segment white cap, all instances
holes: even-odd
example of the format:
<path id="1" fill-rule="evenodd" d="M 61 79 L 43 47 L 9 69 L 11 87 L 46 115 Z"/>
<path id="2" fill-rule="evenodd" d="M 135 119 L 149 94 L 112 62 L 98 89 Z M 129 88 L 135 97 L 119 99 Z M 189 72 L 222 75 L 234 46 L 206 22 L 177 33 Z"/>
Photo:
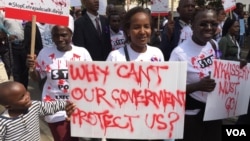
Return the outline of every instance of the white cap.
<path id="1" fill-rule="evenodd" d="M 74 30 L 74 19 L 69 13 L 69 20 L 68 27 L 72 32 L 73 34 Z"/>

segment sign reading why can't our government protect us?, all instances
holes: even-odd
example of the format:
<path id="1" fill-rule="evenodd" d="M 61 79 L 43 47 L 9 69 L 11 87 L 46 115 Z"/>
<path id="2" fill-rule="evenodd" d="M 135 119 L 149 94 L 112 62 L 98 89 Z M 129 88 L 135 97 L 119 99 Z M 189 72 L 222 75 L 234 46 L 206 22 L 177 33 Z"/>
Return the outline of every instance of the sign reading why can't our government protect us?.
<path id="1" fill-rule="evenodd" d="M 133 139 L 157 139 L 178 138 L 182 138 L 183 134 L 184 116 L 185 112 L 186 78 L 187 62 L 111 62 L 96 62 L 98 61 L 88 62 L 72 61 L 68 63 L 69 70 L 70 100 L 77 105 L 77 108 L 71 116 L 71 135 L 81 137 L 91 137 L 100 138 L 104 137 L 109 138 L 117 138 L 124 139 L 128 138 Z"/>

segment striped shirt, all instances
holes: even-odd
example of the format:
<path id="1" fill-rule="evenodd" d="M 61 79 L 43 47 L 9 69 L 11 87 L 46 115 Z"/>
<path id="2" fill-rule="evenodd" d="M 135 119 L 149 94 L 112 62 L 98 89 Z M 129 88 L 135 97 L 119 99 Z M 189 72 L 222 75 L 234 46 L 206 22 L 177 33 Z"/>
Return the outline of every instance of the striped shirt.
<path id="1" fill-rule="evenodd" d="M 4 117 L 2 113 L 0 116 L 0 141 L 39 141 L 40 139 L 39 117 L 46 115 L 53 114 L 61 110 L 65 110 L 66 103 L 67 102 L 62 100 L 58 100 L 56 101 L 48 102 L 34 101 L 32 102 L 32 106 L 28 109 L 27 113 L 26 113 L 14 118 L 10 118 L 5 116 Z"/>

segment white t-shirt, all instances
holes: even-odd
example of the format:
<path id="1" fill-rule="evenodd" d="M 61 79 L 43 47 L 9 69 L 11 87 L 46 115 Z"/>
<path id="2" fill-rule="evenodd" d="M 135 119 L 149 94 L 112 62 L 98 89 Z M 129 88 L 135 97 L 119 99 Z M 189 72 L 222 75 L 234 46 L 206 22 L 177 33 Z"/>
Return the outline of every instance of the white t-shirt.
<path id="1" fill-rule="evenodd" d="M 126 44 L 128 52 L 129 57 L 131 61 L 142 61 L 159 62 L 163 62 L 164 60 L 163 54 L 162 53 L 160 49 L 158 48 L 147 45 L 147 50 L 143 53 L 139 53 L 134 51 L 129 44 Z M 106 60 L 107 61 L 127 61 L 126 58 L 124 50 L 124 48 L 120 48 L 117 50 L 111 51 Z"/>
<path id="2" fill-rule="evenodd" d="M 179 44 L 188 39 L 191 38 L 191 37 L 193 33 L 193 32 L 190 25 L 186 25 L 182 28 L 179 41 L 178 45 Z"/>
<path id="3" fill-rule="evenodd" d="M 198 82 L 203 78 L 209 75 L 209 73 L 212 69 L 213 59 L 215 59 L 215 52 L 212 46 L 208 41 L 205 46 L 201 46 L 193 42 L 194 41 L 190 38 L 189 38 L 181 44 L 176 47 L 172 52 L 169 61 L 187 61 L 188 66 L 187 67 L 187 84 L 190 84 Z M 189 95 L 200 102 L 206 103 L 208 92 L 196 91 Z M 218 46 L 216 41 L 213 42 Z"/>
<path id="4" fill-rule="evenodd" d="M 164 62 L 164 58 L 162 53 L 160 49 L 159 48 L 147 45 L 147 50 L 143 53 L 139 53 L 134 51 L 129 44 L 126 44 L 126 45 L 128 52 L 129 57 L 131 61 L 138 61 L 155 62 Z M 127 61 L 126 58 L 124 50 L 124 48 L 119 48 L 119 49 L 111 51 L 106 60 L 107 61 Z M 174 139 L 167 139 L 164 141 L 174 141 Z"/>
<path id="5" fill-rule="evenodd" d="M 72 45 L 72 50 L 65 52 L 58 51 L 56 47 L 55 46 L 51 48 L 43 48 L 40 52 L 37 58 L 37 65 L 36 69 L 40 72 L 41 79 L 42 78 L 48 77 L 44 85 L 42 93 L 42 100 L 45 101 L 50 101 L 62 99 L 64 100 L 68 100 L 69 98 L 69 93 L 68 72 L 68 61 L 92 61 L 91 57 L 87 50 L 85 48 Z M 65 120 L 66 115 L 66 111 L 60 111 L 55 114 L 50 116 L 46 116 L 45 119 L 47 122 L 51 123 Z"/>
<path id="6" fill-rule="evenodd" d="M 118 48 L 124 47 L 126 38 L 125 37 L 125 36 L 122 30 L 121 30 L 117 33 L 115 33 L 110 27 L 110 34 L 112 49 L 113 50 L 120 49 Z"/>

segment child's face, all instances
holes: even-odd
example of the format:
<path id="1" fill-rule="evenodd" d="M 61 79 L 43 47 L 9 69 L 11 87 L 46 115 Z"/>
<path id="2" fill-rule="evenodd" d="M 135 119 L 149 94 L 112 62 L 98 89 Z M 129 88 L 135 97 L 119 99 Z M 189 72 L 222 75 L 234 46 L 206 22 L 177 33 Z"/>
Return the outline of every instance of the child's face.
<path id="1" fill-rule="evenodd" d="M 21 110 L 28 109 L 31 105 L 31 101 L 30 94 L 25 88 L 22 84 L 16 84 L 7 91 L 6 90 L 7 94 L 5 98 L 8 103 L 8 107 L 5 107 L 12 110 Z"/>

